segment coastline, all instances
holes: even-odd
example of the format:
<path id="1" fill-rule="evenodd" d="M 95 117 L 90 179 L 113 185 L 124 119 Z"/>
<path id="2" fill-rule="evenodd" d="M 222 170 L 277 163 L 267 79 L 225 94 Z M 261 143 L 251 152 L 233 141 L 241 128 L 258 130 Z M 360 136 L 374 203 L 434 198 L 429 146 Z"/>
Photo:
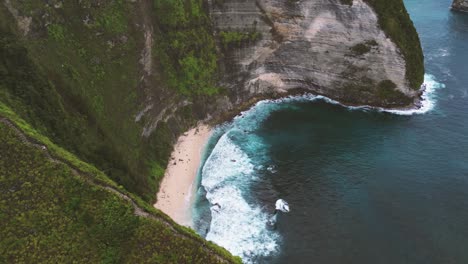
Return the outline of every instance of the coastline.
<path id="1" fill-rule="evenodd" d="M 340 101 L 340 98 L 333 98 L 321 93 L 303 88 L 295 88 L 282 92 L 275 92 L 268 94 L 259 94 L 238 105 L 233 109 L 225 111 L 225 113 L 208 121 L 208 123 L 214 126 L 226 122 L 228 122 L 245 111 L 247 111 L 253 107 L 258 103 L 264 101 L 279 101 L 294 98 L 298 98 L 315 97 L 326 101 L 330 103 L 353 109 L 367 109 L 399 114 L 397 112 L 408 112 L 403 115 L 409 115 L 420 112 L 425 112 L 423 103 L 427 100 L 427 94 L 434 92 L 431 86 L 428 92 L 427 81 L 434 81 L 432 75 L 425 73 L 424 77 L 424 81 L 419 90 L 415 91 L 417 95 L 411 104 L 404 106 L 389 107 L 377 105 L 360 104 Z"/>
<path id="2" fill-rule="evenodd" d="M 261 96 L 253 98 L 233 111 L 229 111 L 223 115 L 209 121 L 209 125 L 203 124 L 189 130 L 179 137 L 172 153 L 162 181 L 160 189 L 157 194 L 157 201 L 153 206 L 168 215 L 176 222 L 181 225 L 193 227 L 193 222 L 191 209 L 195 196 L 198 171 L 204 150 L 213 132 L 212 126 L 231 120 L 252 108 L 257 104 L 264 101 L 269 101 L 278 102 L 288 100 L 323 100 L 329 103 L 343 106 L 349 109 L 366 109 L 400 115 L 404 115 L 423 114 L 432 109 L 433 105 L 431 96 L 436 89 L 438 84 L 431 75 L 426 74 L 424 83 L 419 92 L 419 96 L 411 106 L 391 108 L 367 105 L 358 105 L 346 104 L 319 94 L 304 91 L 300 89 L 289 92 L 285 94 L 279 94 L 267 96 Z"/>
<path id="3" fill-rule="evenodd" d="M 191 207 L 195 197 L 197 173 L 201 162 L 203 152 L 213 131 L 211 127 L 203 124 L 189 130 L 179 137 L 172 153 L 162 181 L 160 189 L 157 194 L 157 201 L 153 206 L 162 211 L 171 217 L 176 222 L 181 225 L 192 227 L 192 223 Z"/>

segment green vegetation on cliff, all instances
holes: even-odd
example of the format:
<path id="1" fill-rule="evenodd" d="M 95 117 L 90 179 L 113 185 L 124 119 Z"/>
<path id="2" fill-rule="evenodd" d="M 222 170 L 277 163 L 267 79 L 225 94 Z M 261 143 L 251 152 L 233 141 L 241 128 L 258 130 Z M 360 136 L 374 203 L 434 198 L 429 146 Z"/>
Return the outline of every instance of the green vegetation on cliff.
<path id="1" fill-rule="evenodd" d="M 57 263 L 73 261 L 87 263 L 208 263 L 221 261 L 240 262 L 226 251 L 203 239 L 189 230 L 176 224 L 164 214 L 152 207 L 175 137 L 195 122 L 191 104 L 175 107 L 180 102 L 206 96 L 218 92 L 214 85 L 216 66 L 214 43 L 201 1 L 184 1 L 184 8 L 179 10 L 187 20 L 181 34 L 170 35 L 178 30 L 164 30 L 166 21 L 152 13 L 163 0 L 134 2 L 121 0 L 79 1 L 28 1 L 11 0 L 0 5 L 0 118 L 6 117 L 34 142 L 45 146 L 48 152 L 56 161 L 51 160 L 44 152 L 25 142 L 16 130 L 2 122 L 0 132 L 0 262 Z M 162 112 L 164 108 L 174 109 L 173 117 L 164 114 L 148 134 L 142 135 L 145 128 L 152 125 L 152 116 L 139 114 L 149 105 L 154 106 L 154 112 Z M 179 56 L 177 62 L 159 57 L 166 52 Z M 138 207 L 143 216 L 135 216 L 134 205 Z M 179 46 L 171 46 L 176 39 L 180 42 Z M 154 28 L 153 37 L 147 29 Z M 200 24 L 192 25 L 198 19 Z"/>
<path id="2" fill-rule="evenodd" d="M 107 5 L 103 4 L 98 8 L 87 8 L 87 2 L 83 1 L 81 6 L 76 2 L 67 2 L 60 8 L 52 8 L 34 1 L 11 2 L 20 10 L 33 18 L 31 31 L 35 31 L 36 37 L 21 38 L 12 30 L 5 27 L 1 28 L 0 52 L 2 53 L 2 65 L 5 70 L 0 82 L 2 89 L 0 100 L 8 105 L 40 131 L 57 143 L 107 172 L 112 178 L 132 191 L 144 196 L 149 200 L 155 188 L 147 187 L 147 169 L 137 158 L 145 152 L 143 147 L 139 125 L 135 124 L 133 114 L 137 111 L 138 57 L 137 42 L 141 41 L 139 35 L 128 28 L 126 19 L 132 17 L 132 13 L 126 14 L 124 21 L 116 22 L 124 19 L 121 15 L 109 14 L 118 9 L 125 11 L 122 1 L 110 1 Z M 14 19 L 5 8 L 1 9 L 2 24 L 15 25 Z M 50 25 L 44 26 L 37 16 L 43 12 L 47 13 Z M 81 20 L 87 17 L 99 17 L 99 19 L 85 23 Z M 126 29 L 130 30 L 121 36 L 119 32 Z"/>
<path id="3" fill-rule="evenodd" d="M 216 263 L 222 261 L 236 263 L 239 259 L 231 257 L 226 251 L 211 244 L 184 228 L 178 226 L 165 216 L 152 209 L 141 206 L 142 210 L 147 210 L 147 216 L 135 216 L 133 205 L 121 195 L 126 195 L 136 201 L 136 207 L 145 204 L 118 188 L 100 172 L 85 163 L 80 162 L 64 150 L 56 146 L 29 126 L 4 105 L 0 105 L 0 118 L 7 117 L 16 123 L 9 123 L 4 118 L 0 124 L 0 209 L 0 263 L 34 263 L 67 262 L 71 260 L 77 262 L 98 263 Z M 104 189 L 105 185 L 114 188 L 114 192 Z M 26 129 L 24 134 L 12 125 Z M 45 146 L 51 157 L 46 155 L 41 145 Z M 35 148 L 30 141 L 41 144 Z M 69 162 L 76 165 L 65 165 Z"/>
<path id="4" fill-rule="evenodd" d="M 424 80 L 424 59 L 422 49 L 420 43 L 419 36 L 405 7 L 403 0 L 365 0 L 368 4 L 374 8 L 378 16 L 380 26 L 384 32 L 388 35 L 399 48 L 403 55 L 406 61 L 406 77 L 410 83 L 410 87 L 416 90 L 419 90 Z"/>
<path id="5" fill-rule="evenodd" d="M 374 47 L 378 45 L 376 41 L 374 40 L 370 40 L 365 42 L 357 44 L 352 47 L 351 46 L 351 51 L 352 51 L 354 55 L 359 56 L 363 55 L 371 51 L 372 47 Z"/>
<path id="6" fill-rule="evenodd" d="M 224 49 L 226 50 L 232 48 L 239 47 L 244 44 L 247 44 L 252 43 L 260 39 L 261 37 L 260 33 L 256 31 L 239 32 L 237 31 L 221 31 L 219 34 L 221 40 L 221 44 Z"/>
<path id="7" fill-rule="evenodd" d="M 216 49 L 209 18 L 205 12 L 202 0 L 154 0 L 156 25 L 158 25 L 158 30 L 155 37 L 157 56 L 163 68 L 163 74 L 169 86 L 176 89 L 181 93 L 185 95 L 212 95 L 218 93 L 219 89 L 215 84 L 215 74 L 217 71 L 217 58 Z"/>
<path id="8" fill-rule="evenodd" d="M 162 115 L 161 120 L 146 136 L 142 136 L 142 129 L 152 121 L 147 117 L 136 118 L 147 105 L 153 105 L 155 116 L 166 107 L 173 108 L 186 97 L 190 100 L 199 100 L 219 92 L 215 84 L 217 68 L 216 50 L 208 18 L 202 1 L 193 0 L 181 1 L 158 0 L 134 3 L 122 0 L 84 1 L 70 1 L 49 3 L 29 0 L 25 1 L 11 0 L 11 8 L 17 10 L 19 16 L 30 18 L 29 33 L 24 38 L 16 25 L 22 22 L 10 12 L 5 4 L 0 5 L 0 101 L 6 104 L 50 139 L 106 172 L 112 179 L 148 201 L 154 201 L 176 136 L 185 130 L 196 121 L 190 104 L 175 111 L 173 120 Z M 152 101 L 145 103 L 150 97 Z"/>

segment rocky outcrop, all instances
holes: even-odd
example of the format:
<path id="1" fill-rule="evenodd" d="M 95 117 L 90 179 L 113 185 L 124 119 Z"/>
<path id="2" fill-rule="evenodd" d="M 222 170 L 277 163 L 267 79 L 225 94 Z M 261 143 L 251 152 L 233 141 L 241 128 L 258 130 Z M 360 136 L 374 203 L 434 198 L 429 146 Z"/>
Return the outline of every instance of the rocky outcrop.
<path id="1" fill-rule="evenodd" d="M 235 103 L 239 103 L 254 95 L 269 93 L 284 93 L 299 88 L 328 96 L 346 103 L 399 107 L 411 105 L 418 96 L 419 91 L 412 89 L 405 73 L 407 64 L 403 55 L 399 48 L 379 26 L 379 18 L 373 8 L 362 0 L 354 0 L 351 5 L 339 0 L 313 0 L 289 1 L 267 0 L 248 1 L 242 0 L 211 1 L 210 11 L 217 33 L 221 35 L 227 32 L 257 32 L 261 36 L 260 40 L 241 43 L 237 48 L 222 47 L 225 55 L 225 75 L 223 79 L 224 85 L 232 88 Z"/>
<path id="2" fill-rule="evenodd" d="M 452 9 L 454 10 L 468 12 L 468 0 L 454 0 L 452 5 Z"/>
<path id="3" fill-rule="evenodd" d="M 19 15 L 19 14 L 18 10 L 14 8 L 10 0 L 5 0 L 4 3 L 5 6 L 15 19 L 17 23 L 17 25 L 23 35 L 27 35 L 29 33 L 32 20 L 32 18 L 31 17 L 23 16 Z"/>

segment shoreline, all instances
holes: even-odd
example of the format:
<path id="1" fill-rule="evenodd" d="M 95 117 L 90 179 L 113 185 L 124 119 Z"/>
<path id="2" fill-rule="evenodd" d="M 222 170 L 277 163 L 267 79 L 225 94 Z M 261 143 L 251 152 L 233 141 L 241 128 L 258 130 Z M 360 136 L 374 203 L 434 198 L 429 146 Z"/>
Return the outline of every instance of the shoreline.
<path id="1" fill-rule="evenodd" d="M 258 103 L 262 101 L 278 101 L 286 99 L 295 98 L 306 97 L 311 95 L 325 100 L 331 103 L 345 107 L 354 108 L 362 108 L 383 111 L 383 112 L 394 113 L 397 111 L 417 111 L 423 108 L 423 102 L 427 100 L 425 97 L 428 92 L 433 92 L 427 90 L 426 75 L 432 75 L 425 73 L 425 79 L 419 90 L 415 91 L 417 95 L 411 104 L 404 106 L 389 107 L 378 105 L 355 104 L 357 103 L 344 102 L 339 99 L 334 99 L 328 96 L 318 92 L 303 88 L 295 88 L 282 92 L 274 92 L 270 94 L 260 94 L 253 97 L 237 106 L 233 109 L 229 110 L 217 117 L 208 121 L 208 123 L 214 126 L 226 122 L 228 122 L 237 116 L 253 107 Z"/>
<path id="2" fill-rule="evenodd" d="M 195 196 L 198 171 L 203 156 L 203 152 L 212 134 L 213 130 L 209 125 L 201 124 L 196 127 L 191 129 L 183 134 L 179 137 L 172 153 L 162 181 L 157 196 L 157 201 L 154 205 L 154 207 L 164 212 L 180 225 L 192 227 L 193 223 L 191 209 Z"/>
<path id="3" fill-rule="evenodd" d="M 189 130 L 179 137 L 172 153 L 157 195 L 157 201 L 153 206 L 168 215 L 176 222 L 181 225 L 193 227 L 193 222 L 191 208 L 194 201 L 196 190 L 198 171 L 203 156 L 203 152 L 213 132 L 213 126 L 233 119 L 237 116 L 250 109 L 258 103 L 262 101 L 278 101 L 292 99 L 306 98 L 311 96 L 315 100 L 324 100 L 332 104 L 340 105 L 347 108 L 354 109 L 368 109 L 400 115 L 410 115 L 424 113 L 431 110 L 433 105 L 424 105 L 432 99 L 427 97 L 437 88 L 427 86 L 427 81 L 433 81 L 430 77 L 426 80 L 425 74 L 425 81 L 420 90 L 417 99 L 409 106 L 403 107 L 389 108 L 367 105 L 358 105 L 346 104 L 322 95 L 304 91 L 299 89 L 282 94 L 255 97 L 238 107 L 233 111 L 229 111 L 220 116 L 209 121 L 209 124 L 201 124 L 196 127 Z"/>

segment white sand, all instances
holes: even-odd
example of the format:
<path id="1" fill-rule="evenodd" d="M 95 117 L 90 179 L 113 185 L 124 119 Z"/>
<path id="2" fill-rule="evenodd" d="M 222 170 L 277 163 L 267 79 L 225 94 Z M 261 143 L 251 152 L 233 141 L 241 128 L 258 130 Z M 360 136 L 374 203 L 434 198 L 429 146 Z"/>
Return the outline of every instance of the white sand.
<path id="1" fill-rule="evenodd" d="M 192 226 L 191 206 L 195 196 L 197 172 L 201 162 L 203 151 L 212 133 L 212 129 L 205 125 L 201 125 L 185 133 L 179 138 L 172 154 L 157 196 L 157 203 L 153 205 L 168 215 L 179 224 L 187 226 Z"/>

